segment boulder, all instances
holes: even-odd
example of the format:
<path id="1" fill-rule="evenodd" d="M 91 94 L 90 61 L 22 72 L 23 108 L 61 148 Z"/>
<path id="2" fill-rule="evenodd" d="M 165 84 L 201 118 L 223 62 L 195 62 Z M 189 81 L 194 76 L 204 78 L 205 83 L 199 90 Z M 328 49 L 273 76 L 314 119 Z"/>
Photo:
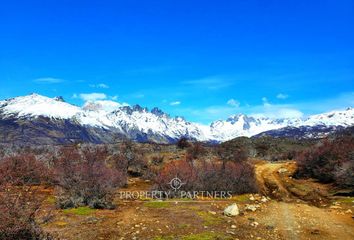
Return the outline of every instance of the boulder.
<path id="1" fill-rule="evenodd" d="M 225 216 L 230 216 L 228 217 L 235 216 L 239 215 L 239 209 L 236 203 L 233 204 L 225 208 L 224 213 Z"/>

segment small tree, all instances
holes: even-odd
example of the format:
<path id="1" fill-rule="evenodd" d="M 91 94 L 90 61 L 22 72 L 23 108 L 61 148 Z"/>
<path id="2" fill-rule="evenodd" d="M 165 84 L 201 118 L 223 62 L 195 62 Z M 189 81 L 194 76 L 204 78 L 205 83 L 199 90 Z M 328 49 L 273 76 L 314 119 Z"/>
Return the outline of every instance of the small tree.
<path id="1" fill-rule="evenodd" d="M 88 206 L 92 208 L 114 208 L 112 201 L 115 188 L 124 185 L 126 181 L 125 173 L 115 168 L 108 168 L 105 163 L 105 159 L 107 158 L 107 150 L 101 147 L 93 148 L 88 147 L 83 149 L 81 153 L 76 149 L 72 148 L 64 148 L 62 151 L 61 156 L 56 163 L 56 175 L 58 187 L 58 205 L 62 208 L 67 208 L 83 206 Z"/>
<path id="2" fill-rule="evenodd" d="M 222 168 L 225 169 L 227 161 L 228 162 L 242 163 L 245 162 L 247 160 L 248 156 L 247 152 L 244 147 L 240 146 L 234 146 L 228 143 L 225 143 L 221 144 L 216 148 L 216 152 L 222 162 Z"/>
<path id="3" fill-rule="evenodd" d="M 190 146 L 190 143 L 189 143 L 187 138 L 183 137 L 181 137 L 177 142 L 177 147 L 181 149 L 184 149 Z"/>
<path id="4" fill-rule="evenodd" d="M 115 157 L 116 166 L 123 167 L 121 166 L 126 166 L 126 170 L 130 175 L 137 176 L 143 176 L 148 169 L 148 165 L 146 160 L 143 155 L 142 151 L 138 148 L 130 141 L 125 141 L 119 145 L 119 153 Z"/>
<path id="5" fill-rule="evenodd" d="M 186 152 L 186 160 L 192 164 L 194 163 L 192 162 L 202 156 L 204 156 L 207 152 L 206 150 L 201 143 L 197 142 L 196 142 L 189 147 Z"/>

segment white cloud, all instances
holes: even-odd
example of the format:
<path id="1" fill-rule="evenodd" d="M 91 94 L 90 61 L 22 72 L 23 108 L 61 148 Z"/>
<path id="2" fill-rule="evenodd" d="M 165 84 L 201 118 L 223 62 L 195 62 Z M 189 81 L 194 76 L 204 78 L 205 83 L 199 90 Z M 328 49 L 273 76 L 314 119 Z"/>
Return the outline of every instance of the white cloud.
<path id="1" fill-rule="evenodd" d="M 263 97 L 262 100 L 264 108 L 265 107 L 270 107 L 271 105 L 266 97 Z"/>
<path id="2" fill-rule="evenodd" d="M 90 84 L 89 86 L 93 88 L 100 88 L 105 89 L 109 88 L 109 86 L 103 83 L 98 83 L 100 84 Z"/>
<path id="3" fill-rule="evenodd" d="M 201 88 L 205 88 L 211 90 L 218 90 L 233 85 L 233 83 L 223 77 L 217 76 L 211 76 L 213 77 L 209 77 L 193 80 L 184 81 L 181 83 L 191 86 Z"/>
<path id="4" fill-rule="evenodd" d="M 87 110 L 91 110 L 95 111 L 102 110 L 109 112 L 111 112 L 123 106 L 129 106 L 129 104 L 125 103 L 119 103 L 114 101 L 108 100 L 98 100 L 96 101 L 88 101 L 84 104 L 83 108 Z"/>
<path id="5" fill-rule="evenodd" d="M 227 104 L 233 107 L 239 107 L 240 105 L 240 104 L 237 100 L 233 99 L 229 99 L 227 102 Z"/>
<path id="6" fill-rule="evenodd" d="M 80 98 L 85 101 L 91 101 L 102 100 L 107 98 L 107 95 L 103 93 L 87 93 L 85 94 L 83 93 L 79 95 Z"/>
<path id="7" fill-rule="evenodd" d="M 283 118 L 300 118 L 304 116 L 304 114 L 299 110 L 290 106 L 274 105 L 270 105 L 266 107 L 262 106 L 258 106 L 251 108 L 251 112 L 248 114 L 255 117 L 267 117 L 276 119 Z"/>
<path id="8" fill-rule="evenodd" d="M 65 80 L 57 78 L 49 77 L 42 77 L 44 78 L 40 78 L 34 79 L 34 82 L 39 83 L 47 83 L 49 84 L 60 83 L 64 81 Z"/>
<path id="9" fill-rule="evenodd" d="M 171 102 L 170 105 L 172 106 L 176 106 L 181 104 L 181 102 L 179 101 L 173 101 L 175 102 Z"/>
<path id="10" fill-rule="evenodd" d="M 279 99 L 287 99 L 289 96 L 287 94 L 279 93 L 276 97 Z"/>

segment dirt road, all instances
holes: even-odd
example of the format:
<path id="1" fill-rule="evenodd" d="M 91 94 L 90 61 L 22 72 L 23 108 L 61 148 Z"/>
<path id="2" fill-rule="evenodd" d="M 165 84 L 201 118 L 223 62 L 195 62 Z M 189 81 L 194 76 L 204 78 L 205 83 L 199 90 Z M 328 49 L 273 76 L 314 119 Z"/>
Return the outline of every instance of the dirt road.
<path id="1" fill-rule="evenodd" d="M 325 192 L 327 187 L 311 181 L 295 180 L 290 177 L 297 166 L 293 163 L 286 162 L 284 163 L 266 163 L 264 162 L 256 165 L 256 172 L 259 183 L 260 190 L 265 194 L 278 201 L 272 201 L 264 208 L 257 215 L 260 224 L 265 224 L 273 227 L 286 239 L 319 239 L 323 240 L 328 239 L 354 239 L 354 222 L 351 215 L 353 204 L 348 204 L 340 206 L 334 206 L 330 207 L 331 201 L 330 197 Z M 313 201 L 322 204 L 320 207 L 313 206 Z M 310 194 L 315 191 L 317 194 Z M 310 199 L 311 196 L 316 199 Z"/>

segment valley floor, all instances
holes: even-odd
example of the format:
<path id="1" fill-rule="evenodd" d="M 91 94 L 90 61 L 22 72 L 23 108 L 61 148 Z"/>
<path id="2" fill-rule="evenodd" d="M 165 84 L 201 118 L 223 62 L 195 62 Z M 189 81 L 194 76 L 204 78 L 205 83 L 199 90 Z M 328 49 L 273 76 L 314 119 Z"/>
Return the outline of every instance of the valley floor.
<path id="1" fill-rule="evenodd" d="M 186 201 L 182 200 L 158 202 L 154 202 L 144 199 L 129 201 L 117 200 L 118 209 L 114 210 L 93 210 L 85 208 L 70 210 L 55 210 L 52 190 L 43 190 L 48 196 L 42 215 L 49 211 L 52 215 L 51 219 L 43 225 L 44 229 L 55 234 L 61 239 L 152 239 L 156 240 L 167 239 L 180 239 L 184 240 L 203 239 L 339 239 L 354 239 L 354 223 L 352 211 L 354 211 L 354 198 L 337 198 L 329 197 L 329 187 L 310 180 L 294 180 L 290 176 L 296 167 L 294 163 L 288 162 L 273 163 L 258 161 L 256 168 L 257 177 L 261 193 L 268 198 L 263 198 L 259 195 L 240 195 L 227 200 L 203 201 Z M 148 190 L 152 184 L 137 178 L 131 178 L 125 191 Z M 236 202 L 241 211 L 241 215 L 234 217 L 227 217 L 223 215 L 224 207 Z M 247 206 L 253 210 L 246 210 Z"/>

